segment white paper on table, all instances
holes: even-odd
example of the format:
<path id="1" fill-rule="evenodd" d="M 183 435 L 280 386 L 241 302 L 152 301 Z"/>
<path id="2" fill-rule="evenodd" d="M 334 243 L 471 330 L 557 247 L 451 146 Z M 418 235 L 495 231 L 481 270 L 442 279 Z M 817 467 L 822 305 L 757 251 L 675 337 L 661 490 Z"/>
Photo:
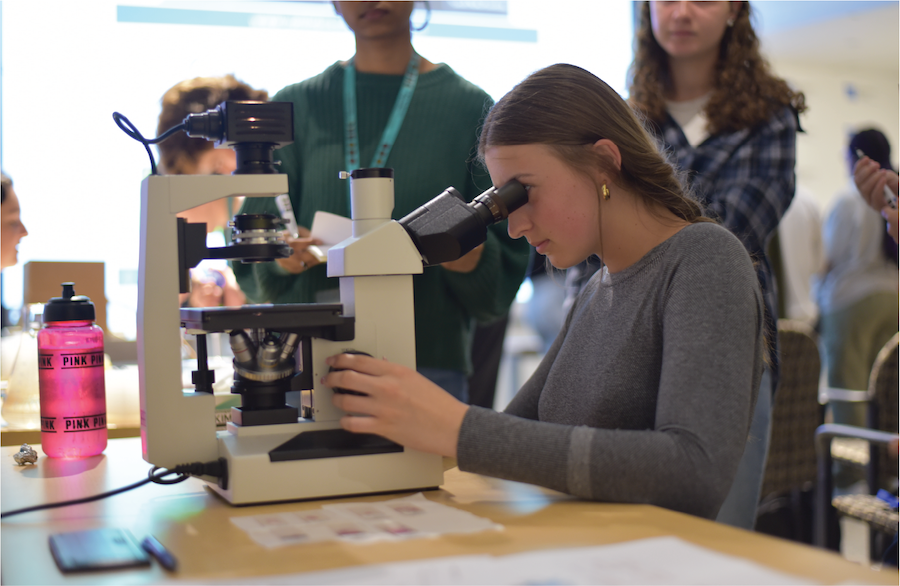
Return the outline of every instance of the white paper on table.
<path id="1" fill-rule="evenodd" d="M 318 572 L 265 576 L 258 580 L 243 578 L 209 581 L 220 586 L 227 584 L 245 584 L 260 580 L 268 584 L 485 584 L 512 585 L 555 584 L 720 584 L 724 585 L 765 584 L 803 585 L 815 583 L 801 577 L 774 570 L 756 562 L 702 547 L 673 536 L 664 536 L 602 546 L 541 550 L 503 556 L 475 555 L 436 558 L 393 563 L 368 565 Z"/>
<path id="2" fill-rule="evenodd" d="M 324 253 L 333 246 L 352 236 L 352 220 L 346 217 L 322 211 L 317 211 L 314 216 L 311 231 L 311 237 L 321 240 L 323 244 L 318 246 Z"/>
<path id="3" fill-rule="evenodd" d="M 753 561 L 722 553 L 696 545 L 674 536 L 663 536 L 602 546 L 559 549 L 509 555 L 499 558 L 491 573 L 482 577 L 483 583 L 502 584 L 705 584 L 717 585 L 814 584 L 811 580 L 774 570 Z"/>
<path id="4" fill-rule="evenodd" d="M 411 496 L 380 502 L 367 503 L 357 502 L 324 505 L 320 509 L 239 517 L 232 517 L 231 522 L 243 530 L 258 544 L 267 548 L 334 540 L 356 543 L 370 543 L 380 541 L 396 541 L 454 533 L 468 533 L 503 528 L 491 521 L 464 511 L 429 501 L 420 493 Z"/>

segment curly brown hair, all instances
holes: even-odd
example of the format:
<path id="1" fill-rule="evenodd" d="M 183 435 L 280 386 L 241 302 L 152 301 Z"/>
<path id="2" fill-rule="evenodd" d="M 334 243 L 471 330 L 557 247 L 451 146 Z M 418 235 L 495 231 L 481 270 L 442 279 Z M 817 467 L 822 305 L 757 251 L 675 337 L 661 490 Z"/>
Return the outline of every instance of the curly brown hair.
<path id="1" fill-rule="evenodd" d="M 158 121 L 157 136 L 184 121 L 188 114 L 204 112 L 215 107 L 225 101 L 268 101 L 268 93 L 264 90 L 257 90 L 229 74 L 221 77 L 198 77 L 180 82 L 165 92 L 161 100 L 162 108 Z M 162 170 L 168 174 L 183 174 L 191 166 L 207 151 L 214 148 L 214 143 L 201 138 L 192 138 L 180 131 L 157 145 L 159 150 Z"/>
<path id="2" fill-rule="evenodd" d="M 799 114 L 807 109 L 803 93 L 792 90 L 784 80 L 771 74 L 768 63 L 759 52 L 759 42 L 751 23 L 751 8 L 749 2 L 743 1 L 732 26 L 728 26 L 722 39 L 714 80 L 715 87 L 705 108 L 710 133 L 731 132 L 754 127 L 769 119 L 783 106 L 791 106 Z M 635 57 L 629 69 L 630 87 L 630 103 L 654 122 L 661 123 L 666 117 L 665 98 L 672 89 L 667 54 L 654 37 L 651 24 L 649 2 L 644 2 L 640 9 L 640 23 L 635 35 Z"/>

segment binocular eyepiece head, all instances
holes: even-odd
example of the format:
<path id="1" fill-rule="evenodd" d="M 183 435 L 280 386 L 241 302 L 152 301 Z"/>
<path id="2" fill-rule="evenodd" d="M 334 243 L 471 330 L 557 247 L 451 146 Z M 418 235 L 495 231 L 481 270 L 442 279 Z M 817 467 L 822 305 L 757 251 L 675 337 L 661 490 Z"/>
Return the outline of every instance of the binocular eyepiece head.
<path id="1" fill-rule="evenodd" d="M 398 221 L 407 231 L 423 258 L 425 265 L 434 265 L 458 259 L 485 241 L 487 237 L 487 227 L 503 220 L 528 201 L 528 193 L 525 187 L 515 179 L 498 188 L 492 187 L 474 198 L 472 202 L 466 203 L 460 193 L 452 187 Z"/>

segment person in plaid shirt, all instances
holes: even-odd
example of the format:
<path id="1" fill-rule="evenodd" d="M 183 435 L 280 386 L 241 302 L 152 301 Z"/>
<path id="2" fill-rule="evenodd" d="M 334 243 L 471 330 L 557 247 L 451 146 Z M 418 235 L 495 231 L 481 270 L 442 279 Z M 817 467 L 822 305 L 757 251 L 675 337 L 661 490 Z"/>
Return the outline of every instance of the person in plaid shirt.
<path id="1" fill-rule="evenodd" d="M 778 379 L 777 328 L 777 298 L 775 278 L 764 250 L 794 195 L 796 132 L 800 130 L 798 114 L 805 110 L 804 95 L 791 89 L 785 81 L 773 75 L 759 51 L 759 43 L 752 26 L 749 2 L 646 2 L 641 8 L 641 22 L 636 34 L 636 53 L 631 68 L 630 102 L 644 115 L 696 195 L 706 207 L 706 215 L 717 219 L 740 239 L 754 260 L 766 304 L 767 337 L 770 349 L 769 364 L 761 387 L 753 424 L 738 475 L 717 519 L 721 522 L 750 529 L 754 526 L 771 426 L 771 402 Z"/>

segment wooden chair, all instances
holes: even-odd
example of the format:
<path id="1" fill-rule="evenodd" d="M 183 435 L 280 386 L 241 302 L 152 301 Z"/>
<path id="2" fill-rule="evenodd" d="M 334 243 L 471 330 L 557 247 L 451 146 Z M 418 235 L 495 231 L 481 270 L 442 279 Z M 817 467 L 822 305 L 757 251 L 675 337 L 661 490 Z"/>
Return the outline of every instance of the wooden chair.
<path id="1" fill-rule="evenodd" d="M 891 537 L 897 535 L 900 524 L 900 516 L 885 503 L 873 496 L 880 487 L 895 492 L 897 488 L 898 470 L 897 457 L 890 454 L 887 445 L 898 440 L 898 434 L 898 348 L 900 344 L 900 332 L 881 349 L 873 367 L 868 390 L 870 398 L 867 413 L 868 428 L 831 424 L 821 426 L 816 432 L 816 443 L 818 458 L 818 484 L 817 488 L 815 534 L 817 545 L 834 548 L 836 540 L 834 534 L 837 512 L 865 521 L 879 534 Z M 870 447 L 867 475 L 869 494 L 851 494 L 832 498 L 832 441 L 836 438 L 855 438 L 866 440 Z"/>
<path id="2" fill-rule="evenodd" d="M 866 427 L 884 431 L 897 430 L 897 390 L 898 386 L 896 354 L 892 354 L 891 348 L 896 346 L 899 333 L 885 344 L 876 359 L 867 389 L 857 390 L 826 388 L 820 389 L 820 402 L 835 401 L 866 404 Z M 835 438 L 831 445 L 831 453 L 834 461 L 866 471 L 866 479 L 870 487 L 879 484 L 877 477 L 880 470 L 892 464 L 896 472 L 896 461 L 888 462 L 882 450 L 859 438 Z M 870 462 L 875 453 L 880 453 L 881 462 L 876 462 L 870 467 Z M 876 381 L 876 375 L 881 378 Z"/>
<path id="3" fill-rule="evenodd" d="M 898 362 L 898 349 L 900 349 L 900 331 L 884 345 L 873 366 L 873 371 L 869 384 L 869 393 L 871 397 L 868 410 L 868 423 L 871 428 L 886 432 L 898 434 Z M 896 489 L 898 474 L 898 459 L 890 455 L 887 450 L 872 446 L 871 451 L 870 462 L 867 479 L 870 487 L 881 487 Z"/>
<path id="4" fill-rule="evenodd" d="M 822 412 L 818 400 L 820 369 L 820 359 L 815 332 L 803 322 L 783 319 L 778 321 L 778 342 L 781 359 L 780 378 L 772 412 L 772 432 L 761 494 L 762 498 L 758 511 L 759 516 L 786 508 L 790 510 L 789 534 L 785 536 L 797 541 L 811 542 L 811 505 L 804 506 L 804 493 L 810 494 L 816 480 L 816 455 L 814 439 L 815 430 L 822 422 Z"/>

